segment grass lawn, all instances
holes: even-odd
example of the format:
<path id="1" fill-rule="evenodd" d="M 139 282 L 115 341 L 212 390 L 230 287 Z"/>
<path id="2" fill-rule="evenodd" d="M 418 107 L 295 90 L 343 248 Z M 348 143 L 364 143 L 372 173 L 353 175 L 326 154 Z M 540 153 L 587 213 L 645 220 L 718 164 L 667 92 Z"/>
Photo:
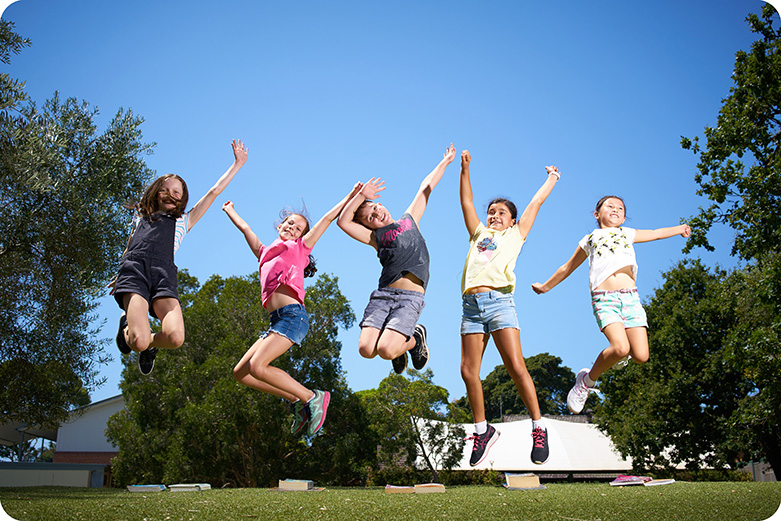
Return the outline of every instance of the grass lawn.
<path id="1" fill-rule="evenodd" d="M 381 488 L 329 488 L 316 492 L 280 492 L 267 489 L 232 489 L 191 492 L 131 493 L 122 489 L 89 489 L 52 487 L 0 488 L 0 503 L 7 514 L 19 521 L 46 520 L 145 521 L 190 520 L 388 520 L 392 521 L 451 520 L 614 521 L 660 521 L 683 520 L 718 521 L 766 520 L 774 514 L 781 503 L 781 484 L 744 482 L 677 482 L 670 485 L 653 487 L 612 487 L 605 483 L 548 483 L 545 490 L 508 491 L 500 487 L 484 486 L 448 487 L 445 494 L 387 494 Z"/>

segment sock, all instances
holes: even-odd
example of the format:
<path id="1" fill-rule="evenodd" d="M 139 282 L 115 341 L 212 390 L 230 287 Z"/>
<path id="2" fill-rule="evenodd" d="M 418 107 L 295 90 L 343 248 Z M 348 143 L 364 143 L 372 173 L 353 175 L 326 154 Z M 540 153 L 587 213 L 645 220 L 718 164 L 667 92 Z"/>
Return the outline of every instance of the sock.
<path id="1" fill-rule="evenodd" d="M 546 430 L 546 426 L 543 418 L 538 419 L 540 420 L 532 420 L 533 426 L 532 424 L 533 429 L 540 428 L 544 430 Z"/>
<path id="2" fill-rule="evenodd" d="M 475 423 L 475 429 L 477 434 L 480 435 L 484 434 L 487 430 L 487 420 L 477 423 Z"/>
<path id="3" fill-rule="evenodd" d="M 592 380 L 589 375 L 590 374 L 586 374 L 584 378 L 584 383 L 585 383 L 587 387 L 591 388 L 595 387 L 596 381 Z"/>

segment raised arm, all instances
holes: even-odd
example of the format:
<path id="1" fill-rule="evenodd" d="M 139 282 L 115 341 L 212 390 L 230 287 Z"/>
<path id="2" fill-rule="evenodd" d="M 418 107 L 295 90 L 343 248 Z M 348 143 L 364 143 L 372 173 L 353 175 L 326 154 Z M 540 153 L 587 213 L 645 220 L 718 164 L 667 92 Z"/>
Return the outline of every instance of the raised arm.
<path id="1" fill-rule="evenodd" d="M 305 244 L 310 248 L 313 248 L 319 239 L 328 227 L 340 214 L 346 205 L 362 188 L 363 184 L 359 182 L 355 184 L 351 192 L 347 195 L 321 218 L 310 230 L 304 237 Z"/>
<path id="2" fill-rule="evenodd" d="M 546 293 L 566 278 L 587 259 L 587 255 L 585 251 L 578 246 L 575 252 L 569 260 L 564 264 L 543 284 L 537 283 L 532 284 L 532 288 L 535 293 L 540 294 Z"/>
<path id="3" fill-rule="evenodd" d="M 680 235 L 685 238 L 688 238 L 691 234 L 691 228 L 686 224 L 673 227 L 661 228 L 653 230 L 636 230 L 635 235 L 635 243 L 647 242 L 671 237 L 676 235 Z"/>
<path id="4" fill-rule="evenodd" d="M 193 207 L 189 213 L 189 224 L 188 231 L 196 224 L 205 213 L 217 197 L 227 186 L 236 174 L 246 162 L 248 154 L 248 150 L 240 140 L 233 140 L 232 145 L 234 156 L 234 162 L 224 174 L 220 177 L 216 183 Z"/>
<path id="5" fill-rule="evenodd" d="M 257 235 L 253 232 L 248 224 L 237 214 L 231 201 L 227 201 L 222 208 L 234 224 L 243 234 L 249 246 L 258 259 L 260 256 L 260 250 L 263 246 Z"/>
<path id="6" fill-rule="evenodd" d="M 473 203 L 473 194 L 471 184 L 469 167 L 471 160 L 471 156 L 468 150 L 463 150 L 461 154 L 461 167 L 459 187 L 460 200 L 465 224 L 470 237 L 472 237 L 480 222 Z"/>
<path id="7" fill-rule="evenodd" d="M 524 240 L 526 239 L 532 227 L 540 208 L 551 192 L 556 183 L 560 179 L 560 174 L 556 166 L 546 166 L 547 178 L 545 182 L 535 194 L 525 209 L 518 221 L 518 230 Z"/>
<path id="8" fill-rule="evenodd" d="M 443 155 L 443 159 L 439 163 L 423 180 L 418 191 L 409 207 L 407 208 L 406 213 L 409 213 L 418 224 L 426 208 L 429 197 L 433 188 L 437 185 L 443 174 L 447 166 L 455 159 L 456 151 L 452 142 Z"/>
<path id="9" fill-rule="evenodd" d="M 367 200 L 373 200 L 379 197 L 379 192 L 385 189 L 384 182 L 377 178 L 372 178 L 367 182 L 361 188 L 347 203 L 342 210 L 338 218 L 337 225 L 351 237 L 363 243 L 376 247 L 372 230 L 354 221 L 355 215 L 358 209 L 363 202 Z"/>

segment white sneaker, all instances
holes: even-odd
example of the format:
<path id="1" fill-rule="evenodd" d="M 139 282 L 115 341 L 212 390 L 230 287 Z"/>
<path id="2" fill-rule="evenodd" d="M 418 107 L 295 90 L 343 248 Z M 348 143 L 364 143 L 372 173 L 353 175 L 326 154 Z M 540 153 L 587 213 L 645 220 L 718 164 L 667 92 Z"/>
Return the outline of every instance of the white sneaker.
<path id="1" fill-rule="evenodd" d="M 581 412 L 588 397 L 589 392 L 591 389 L 585 384 L 584 380 L 590 369 L 584 368 L 577 373 L 575 384 L 569 392 L 567 398 L 567 407 L 572 413 L 577 414 Z"/>

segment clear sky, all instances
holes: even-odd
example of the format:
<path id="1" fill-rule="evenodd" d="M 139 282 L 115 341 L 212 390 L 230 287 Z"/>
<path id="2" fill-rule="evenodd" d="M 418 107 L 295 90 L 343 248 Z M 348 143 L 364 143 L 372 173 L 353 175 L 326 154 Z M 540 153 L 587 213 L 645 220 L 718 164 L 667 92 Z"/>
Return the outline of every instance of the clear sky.
<path id="1" fill-rule="evenodd" d="M 563 176 L 540 212 L 518 261 L 516 298 L 524 356 L 550 351 L 574 371 L 590 365 L 606 343 L 592 316 L 585 264 L 549 294 L 537 296 L 529 285 L 546 280 L 575 250 L 578 240 L 594 228 L 593 207 L 602 194 L 618 194 L 626 199 L 629 227 L 645 229 L 676 225 L 708 202 L 696 196 L 696 156 L 680 147 L 680 136 L 702 136 L 705 125 L 714 125 L 722 99 L 729 94 L 735 51 L 748 48 L 754 38 L 744 19 L 762 8 L 761 0 L 557 1 L 247 1 L 217 2 L 191 1 L 19 0 L 2 13 L 33 44 L 2 70 L 26 82 L 27 93 L 39 104 L 56 93 L 85 100 L 99 108 L 101 129 L 121 106 L 143 117 L 144 141 L 158 143 L 147 164 L 159 174 L 178 172 L 187 182 L 194 203 L 232 163 L 230 140 L 240 138 L 249 145 L 249 161 L 184 241 L 175 261 L 204 283 L 211 275 L 246 275 L 258 269 L 256 259 L 220 207 L 229 199 L 265 243 L 275 239 L 274 221 L 282 207 L 304 203 L 315 221 L 357 182 L 377 175 L 388 182 L 380 200 L 398 219 L 449 143 L 472 152 L 471 174 L 477 211 L 484 220 L 486 203 L 495 196 L 509 196 L 522 209 L 545 179 L 545 165 L 557 165 Z M 427 326 L 434 382 L 447 388 L 453 400 L 466 394 L 460 375 L 460 283 L 468 242 L 458 197 L 459 159 L 455 159 L 434 192 L 420 224 L 431 254 L 431 277 L 421 322 Z M 359 319 L 381 270 L 375 252 L 345 235 L 334 223 L 314 249 L 320 272 L 334 274 Z M 637 245 L 640 296 L 647 299 L 662 282 L 661 274 L 682 258 L 683 237 Z M 339 334 L 348 383 L 354 391 L 373 388 L 392 370 L 390 362 L 357 355 L 358 324 Z M 730 232 L 720 229 L 713 241 L 717 252 L 694 251 L 708 265 L 732 266 Z M 101 369 L 108 383 L 92 396 L 96 401 L 119 393 L 120 356 L 112 341 L 107 348 L 116 360 Z M 113 337 L 120 310 L 109 296 L 99 308 L 105 337 Z M 492 342 L 483 361 L 483 377 L 502 362 Z"/>

